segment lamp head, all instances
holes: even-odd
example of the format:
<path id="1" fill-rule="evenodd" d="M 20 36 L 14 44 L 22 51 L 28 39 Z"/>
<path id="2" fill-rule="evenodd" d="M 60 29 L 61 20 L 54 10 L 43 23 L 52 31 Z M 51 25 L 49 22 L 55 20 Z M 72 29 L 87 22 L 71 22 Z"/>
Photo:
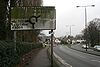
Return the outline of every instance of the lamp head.
<path id="1" fill-rule="evenodd" d="M 93 7 L 95 7 L 95 5 L 90 5 Z"/>
<path id="2" fill-rule="evenodd" d="M 77 8 L 81 6 L 76 6 Z"/>

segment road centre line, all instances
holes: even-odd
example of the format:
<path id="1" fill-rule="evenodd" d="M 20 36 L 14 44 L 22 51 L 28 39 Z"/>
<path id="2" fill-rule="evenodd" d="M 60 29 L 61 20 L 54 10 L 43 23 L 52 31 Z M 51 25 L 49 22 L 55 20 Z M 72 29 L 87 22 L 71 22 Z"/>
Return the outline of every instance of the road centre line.
<path id="1" fill-rule="evenodd" d="M 60 62 L 67 67 L 73 67 L 71 65 L 67 63 L 60 57 L 54 52 L 54 55 L 58 60 Z"/>

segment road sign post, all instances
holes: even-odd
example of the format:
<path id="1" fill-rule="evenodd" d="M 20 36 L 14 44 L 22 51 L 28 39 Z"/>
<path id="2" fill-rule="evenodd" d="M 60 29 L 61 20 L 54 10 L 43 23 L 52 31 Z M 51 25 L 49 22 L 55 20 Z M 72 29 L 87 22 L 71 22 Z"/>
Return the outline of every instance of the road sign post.
<path id="1" fill-rule="evenodd" d="M 14 49 L 16 52 L 16 31 L 14 31 Z"/>
<path id="2" fill-rule="evenodd" d="M 51 67 L 53 67 L 53 39 L 54 33 L 53 35 L 53 30 L 51 30 Z"/>

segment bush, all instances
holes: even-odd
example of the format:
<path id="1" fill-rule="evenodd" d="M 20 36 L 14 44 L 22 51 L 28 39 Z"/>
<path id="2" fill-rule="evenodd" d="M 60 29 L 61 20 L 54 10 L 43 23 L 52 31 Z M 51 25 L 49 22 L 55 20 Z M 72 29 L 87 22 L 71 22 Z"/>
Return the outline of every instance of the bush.
<path id="1" fill-rule="evenodd" d="M 0 41 L 0 67 L 13 67 L 17 64 L 18 64 L 20 60 L 20 56 L 21 57 L 25 54 L 29 52 L 33 49 L 42 47 L 42 44 L 38 43 L 37 44 L 29 43 L 23 43 L 17 42 L 16 45 L 16 50 L 15 52 L 15 47 L 14 42 L 10 41 L 12 42 L 4 41 Z"/>
<path id="2" fill-rule="evenodd" d="M 16 52 L 15 53 L 13 44 L 9 44 L 8 42 L 4 41 L 0 41 L 0 67 L 11 67 L 15 64 L 18 63 L 18 56 Z"/>
<path id="3" fill-rule="evenodd" d="M 62 44 L 68 44 L 68 43 L 62 40 L 61 43 Z"/>

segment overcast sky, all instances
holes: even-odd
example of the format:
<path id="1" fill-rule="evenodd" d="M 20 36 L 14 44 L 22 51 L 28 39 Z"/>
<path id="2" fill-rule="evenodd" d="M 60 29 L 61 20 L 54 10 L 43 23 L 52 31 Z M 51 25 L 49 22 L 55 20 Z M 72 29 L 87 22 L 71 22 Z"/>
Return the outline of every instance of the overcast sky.
<path id="1" fill-rule="evenodd" d="M 87 22 L 88 22 L 94 19 L 95 18 L 100 18 L 100 0 L 43 0 L 43 5 L 46 6 L 55 6 L 56 8 L 56 25 L 55 36 L 60 36 L 69 35 L 70 33 L 70 26 L 71 26 L 72 30 L 71 29 L 72 33 L 71 33 L 74 37 L 76 34 L 80 34 L 81 32 L 84 28 L 85 27 L 84 16 L 85 9 L 81 7 L 80 8 L 76 8 L 76 6 L 80 5 L 79 6 L 91 5 L 95 5 L 95 7 L 88 7 L 87 10 Z M 70 25 L 75 25 L 73 26 Z"/>

